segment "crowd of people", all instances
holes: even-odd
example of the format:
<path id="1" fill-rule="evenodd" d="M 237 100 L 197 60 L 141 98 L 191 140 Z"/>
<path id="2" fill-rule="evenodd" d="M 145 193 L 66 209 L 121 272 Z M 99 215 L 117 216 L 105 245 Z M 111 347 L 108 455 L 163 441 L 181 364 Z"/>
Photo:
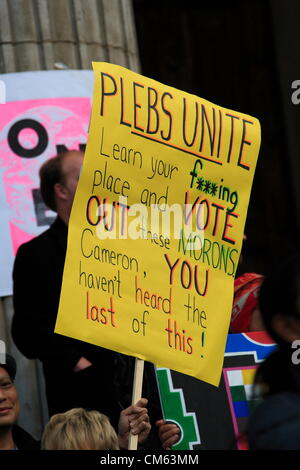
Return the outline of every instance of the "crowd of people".
<path id="1" fill-rule="evenodd" d="M 164 426 L 153 364 L 145 363 L 144 371 L 143 398 L 132 406 L 131 399 L 134 369 L 134 358 L 54 333 L 54 329 L 58 308 L 67 243 L 68 223 L 84 156 L 81 151 L 68 151 L 48 160 L 40 169 L 40 188 L 43 199 L 48 207 L 57 213 L 57 217 L 50 228 L 37 237 L 19 247 L 15 260 L 13 274 L 13 297 L 14 313 L 12 325 L 12 337 L 19 350 L 29 359 L 39 359 L 42 363 L 45 380 L 47 403 L 51 420 L 47 429 L 47 434 L 62 421 L 63 414 L 72 410 L 94 410 L 98 415 L 86 415 L 84 419 L 80 412 L 74 412 L 71 422 L 69 414 L 64 417 L 68 423 L 74 423 L 75 418 L 87 424 L 93 420 L 103 427 L 103 416 L 107 416 L 112 427 L 117 434 L 119 448 L 126 448 L 129 433 L 138 434 L 138 442 L 147 448 L 158 449 L 164 444 Z M 7 397 L 0 401 L 0 428 L 1 426 L 1 404 L 3 400 L 3 414 L 12 414 L 6 407 Z M 10 376 L 11 383 L 8 389 L 16 393 L 13 383 L 14 376 Z M 13 440 L 12 427 L 9 433 L 11 445 Z M 28 265 L 32 274 L 28 277 Z M 17 442 L 14 447 L 21 448 Z"/>
<path id="2" fill-rule="evenodd" d="M 4 358 L 1 357 L 0 368 L 0 450 L 37 450 L 41 448 L 45 450 L 109 450 L 128 449 L 129 434 L 138 435 L 138 443 L 141 444 L 148 438 L 151 427 L 147 407 L 147 400 L 142 398 L 135 404 L 121 411 L 118 421 L 117 430 L 114 429 L 108 416 L 96 410 L 90 410 L 82 408 L 75 408 L 53 415 L 44 430 L 41 443 L 37 441 L 27 432 L 17 424 L 20 408 L 18 392 L 14 382 L 17 368 L 15 359 L 10 354 L 6 354 Z"/>
<path id="3" fill-rule="evenodd" d="M 40 443 L 35 441 L 28 433 L 17 425 L 20 405 L 14 381 L 17 367 L 14 359 L 7 354 L 4 362 L 0 364 L 0 449 L 89 449 L 106 450 L 127 449 L 129 434 L 138 435 L 138 445 L 151 449 L 168 449 L 180 439 L 180 429 L 174 424 L 163 421 L 153 364 L 145 363 L 143 398 L 131 405 L 134 358 L 54 333 L 67 245 L 68 223 L 84 156 L 80 151 L 68 151 L 48 160 L 40 169 L 41 193 L 46 205 L 58 214 L 52 226 L 39 236 L 20 246 L 16 256 L 13 273 L 13 291 L 14 313 L 12 328 L 12 337 L 17 347 L 28 358 L 42 361 L 50 420 L 45 429 Z M 266 329 L 269 334 L 278 344 L 278 348 L 258 369 L 255 381 L 262 391 L 263 400 L 249 421 L 248 438 L 250 448 L 256 449 L 273 448 L 300 448 L 297 437 L 300 377 L 297 365 L 291 361 L 291 346 L 300 334 L 300 255 L 287 260 L 284 266 L 265 276 L 253 273 L 246 273 L 235 280 L 232 316 L 230 331 L 234 333 Z M 28 277 L 28 265 L 32 274 Z"/>

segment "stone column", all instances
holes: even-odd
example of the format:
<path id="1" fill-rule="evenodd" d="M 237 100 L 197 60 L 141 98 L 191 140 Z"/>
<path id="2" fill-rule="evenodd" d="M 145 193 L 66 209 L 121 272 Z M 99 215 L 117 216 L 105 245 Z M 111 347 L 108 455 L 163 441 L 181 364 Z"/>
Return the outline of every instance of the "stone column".
<path id="1" fill-rule="evenodd" d="M 91 61 L 105 61 L 124 66 L 138 72 L 140 68 L 131 0 L 0 0 L 0 73 L 19 72 L 33 70 L 50 70 L 62 67 L 73 69 L 91 69 Z"/>

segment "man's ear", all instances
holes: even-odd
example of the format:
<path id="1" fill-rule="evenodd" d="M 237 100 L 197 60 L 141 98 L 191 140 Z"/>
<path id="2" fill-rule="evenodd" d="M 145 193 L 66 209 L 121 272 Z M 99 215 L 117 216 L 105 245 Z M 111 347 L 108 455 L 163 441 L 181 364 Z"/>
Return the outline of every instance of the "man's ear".
<path id="1" fill-rule="evenodd" d="M 291 343 L 296 340 L 300 339 L 300 317 L 298 321 L 298 319 L 291 316 L 287 316 L 279 313 L 274 316 L 272 324 L 273 328 L 277 335 L 281 338 L 287 343 Z"/>
<path id="2" fill-rule="evenodd" d="M 56 183 L 54 186 L 54 190 L 56 198 L 65 200 L 66 198 L 67 200 L 67 191 L 64 185 L 60 183 Z"/>

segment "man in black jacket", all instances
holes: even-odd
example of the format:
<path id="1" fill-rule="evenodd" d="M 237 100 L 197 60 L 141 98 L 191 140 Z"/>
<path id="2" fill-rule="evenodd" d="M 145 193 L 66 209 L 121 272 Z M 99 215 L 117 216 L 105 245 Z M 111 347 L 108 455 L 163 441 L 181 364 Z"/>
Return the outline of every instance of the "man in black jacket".
<path id="1" fill-rule="evenodd" d="M 121 410 L 132 403 L 122 400 L 125 396 L 124 386 L 131 374 L 132 366 L 132 358 L 124 357 L 112 351 L 54 333 L 54 329 L 57 316 L 67 242 L 68 222 L 83 160 L 83 153 L 76 151 L 68 151 L 49 160 L 41 167 L 40 174 L 42 196 L 46 205 L 56 212 L 58 216 L 50 228 L 39 236 L 21 246 L 18 251 L 15 261 L 13 274 L 14 288 L 14 314 L 12 326 L 12 336 L 17 346 L 26 357 L 40 359 L 43 365 L 46 387 L 46 393 L 50 415 L 76 407 L 96 409 L 110 417 L 112 423 L 116 428 Z M 147 397 L 151 407 L 157 398 L 155 377 L 148 379 L 151 391 L 144 390 L 142 395 Z M 157 413 L 152 419 L 160 418 L 160 410 L 158 406 Z M 154 370 L 148 367 L 145 374 Z"/>
<path id="2" fill-rule="evenodd" d="M 83 153 L 76 151 L 68 151 L 47 161 L 40 169 L 41 191 L 45 203 L 59 215 L 50 228 L 37 237 L 19 247 L 15 261 L 13 273 L 13 291 L 14 313 L 12 328 L 12 336 L 18 348 L 27 358 L 37 358 L 41 360 L 45 377 L 47 401 L 50 415 L 75 407 L 94 408 L 109 416 L 116 426 L 121 409 L 114 398 L 113 381 L 113 365 L 116 354 L 112 351 L 54 333 L 59 301 L 67 243 L 68 222 L 83 160 Z"/>
<path id="3" fill-rule="evenodd" d="M 38 442 L 27 432 L 16 424 L 20 409 L 18 394 L 14 382 L 16 371 L 16 364 L 14 358 L 8 354 L 6 354 L 4 362 L 0 356 L 0 450 L 39 450 L 40 446 Z"/>

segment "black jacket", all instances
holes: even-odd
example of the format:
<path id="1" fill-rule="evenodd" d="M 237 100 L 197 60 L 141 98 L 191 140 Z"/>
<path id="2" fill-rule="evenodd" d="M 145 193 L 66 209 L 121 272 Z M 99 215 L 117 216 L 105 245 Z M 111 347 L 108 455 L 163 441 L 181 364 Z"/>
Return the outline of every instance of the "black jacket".
<path id="1" fill-rule="evenodd" d="M 113 425 L 117 427 L 120 411 L 131 404 L 134 359 L 109 350 L 54 333 L 54 329 L 57 315 L 67 243 L 67 227 L 58 217 L 49 229 L 34 239 L 20 246 L 15 261 L 13 273 L 14 315 L 12 325 L 12 336 L 18 348 L 27 358 L 37 358 L 42 361 L 45 378 L 47 399 L 50 415 L 75 407 L 80 407 L 96 409 L 109 416 Z M 155 420 L 162 417 L 153 367 L 150 363 L 145 363 L 143 395 L 149 400 L 149 414 L 153 426 Z M 74 373 L 73 368 L 82 356 L 94 364 L 80 372 Z M 152 444 L 161 447 L 156 437 Z M 154 428 L 151 435 L 156 434 Z"/>
<path id="2" fill-rule="evenodd" d="M 248 432 L 249 446 L 251 450 L 300 450 L 300 441 L 299 437 L 300 431 L 300 393 L 287 391 L 270 396 L 265 399 L 255 410 L 249 421 Z"/>
<path id="3" fill-rule="evenodd" d="M 13 439 L 15 443 L 18 450 L 40 450 L 40 443 L 33 438 L 29 433 L 17 425 L 13 425 L 12 431 Z"/>
<path id="4" fill-rule="evenodd" d="M 16 256 L 13 273 L 13 292 L 14 314 L 12 325 L 12 336 L 17 346 L 26 357 L 40 359 L 42 363 L 45 377 L 47 399 L 50 415 L 75 407 L 81 407 L 97 409 L 109 416 L 115 425 L 118 418 L 120 409 L 114 395 L 113 378 L 113 366 L 116 354 L 112 351 L 54 333 L 54 329 L 57 316 L 67 241 L 67 227 L 58 217 L 51 227 L 39 236 L 20 246 Z M 92 362 L 93 366 L 76 373 L 72 372 L 80 357 L 84 357 Z"/>

